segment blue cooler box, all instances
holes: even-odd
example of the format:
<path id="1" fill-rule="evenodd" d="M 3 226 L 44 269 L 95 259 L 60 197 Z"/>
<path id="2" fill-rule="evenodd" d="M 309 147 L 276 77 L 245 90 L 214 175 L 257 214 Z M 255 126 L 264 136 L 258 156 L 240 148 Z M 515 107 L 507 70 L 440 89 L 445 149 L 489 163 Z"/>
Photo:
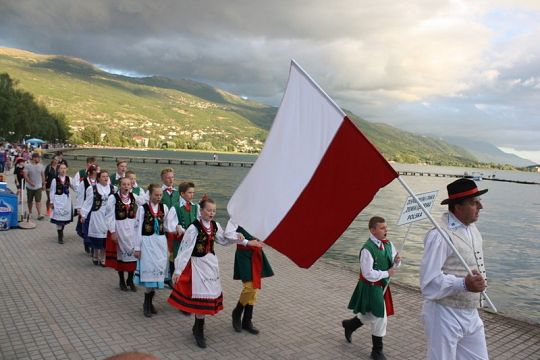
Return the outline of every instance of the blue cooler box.
<path id="1" fill-rule="evenodd" d="M 16 195 L 8 188 L 0 188 L 0 230 L 7 230 L 10 228 L 18 226 L 18 199 Z"/>

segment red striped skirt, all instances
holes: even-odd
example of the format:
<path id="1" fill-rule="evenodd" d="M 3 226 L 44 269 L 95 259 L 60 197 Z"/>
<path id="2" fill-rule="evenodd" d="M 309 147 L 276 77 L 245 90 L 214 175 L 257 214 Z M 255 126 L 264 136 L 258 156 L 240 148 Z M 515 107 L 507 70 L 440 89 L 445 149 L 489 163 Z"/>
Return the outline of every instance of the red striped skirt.
<path id="1" fill-rule="evenodd" d="M 107 235 L 105 250 L 105 267 L 113 268 L 117 271 L 122 271 L 131 272 L 136 270 L 136 261 L 130 262 L 125 262 L 117 259 L 117 242 L 112 241 L 110 232 L 108 232 Z"/>
<path id="2" fill-rule="evenodd" d="M 178 309 L 187 312 L 197 314 L 214 315 L 223 309 L 223 294 L 220 294 L 216 299 L 208 299 L 192 298 L 192 274 L 191 259 L 189 261 L 176 284 L 175 284 L 171 294 L 168 299 L 168 303 Z"/>

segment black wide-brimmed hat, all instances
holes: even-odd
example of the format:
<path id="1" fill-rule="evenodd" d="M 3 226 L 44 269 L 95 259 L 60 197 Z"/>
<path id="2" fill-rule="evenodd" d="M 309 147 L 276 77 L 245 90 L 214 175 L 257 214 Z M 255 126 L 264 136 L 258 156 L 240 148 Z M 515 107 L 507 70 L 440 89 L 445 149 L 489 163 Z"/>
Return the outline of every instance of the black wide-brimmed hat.
<path id="1" fill-rule="evenodd" d="M 488 191 L 488 189 L 478 190 L 476 183 L 472 180 L 464 178 L 461 178 L 447 185 L 448 198 L 442 201 L 441 204 L 442 205 L 458 201 L 464 199 L 470 198 L 482 195 Z"/>

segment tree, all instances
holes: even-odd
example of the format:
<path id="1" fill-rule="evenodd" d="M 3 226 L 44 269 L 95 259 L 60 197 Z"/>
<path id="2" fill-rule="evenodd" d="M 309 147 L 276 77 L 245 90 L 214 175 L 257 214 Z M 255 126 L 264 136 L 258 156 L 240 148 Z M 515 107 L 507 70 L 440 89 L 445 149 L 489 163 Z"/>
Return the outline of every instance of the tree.
<path id="1" fill-rule="evenodd" d="M 16 88 L 18 81 L 14 80 L 6 73 L 0 73 L 0 120 L 0 132 L 1 136 L 12 142 L 22 138 L 28 134 L 51 141 L 58 139 L 62 141 L 67 139 L 71 135 L 64 114 L 53 114 L 49 112 L 45 105 L 38 103 L 31 93 Z"/>

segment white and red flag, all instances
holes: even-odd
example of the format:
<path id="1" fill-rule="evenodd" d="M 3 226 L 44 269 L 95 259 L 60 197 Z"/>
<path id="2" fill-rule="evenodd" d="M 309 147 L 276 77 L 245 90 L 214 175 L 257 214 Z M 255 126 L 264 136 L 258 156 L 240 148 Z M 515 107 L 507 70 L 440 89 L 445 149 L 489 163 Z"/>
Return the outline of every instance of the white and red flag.
<path id="1" fill-rule="evenodd" d="M 250 233 L 285 255 L 301 267 L 308 268 L 335 242 L 363 208 L 369 204 L 379 189 L 391 182 L 398 174 L 348 117 L 293 59 L 291 64 L 288 82 L 281 104 L 262 151 L 254 165 L 231 197 L 227 208 L 232 221 L 242 226 Z"/>

